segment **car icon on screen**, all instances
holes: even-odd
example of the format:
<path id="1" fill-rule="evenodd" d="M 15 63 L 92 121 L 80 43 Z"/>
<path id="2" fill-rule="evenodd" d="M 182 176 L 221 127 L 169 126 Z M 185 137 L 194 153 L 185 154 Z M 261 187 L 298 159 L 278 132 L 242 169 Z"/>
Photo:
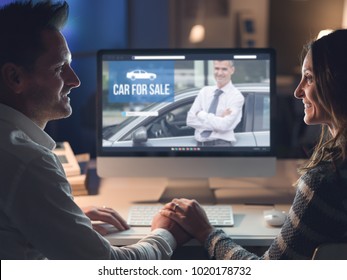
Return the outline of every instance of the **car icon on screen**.
<path id="1" fill-rule="evenodd" d="M 132 81 L 139 79 L 145 79 L 152 80 L 156 79 L 157 75 L 154 73 L 150 73 L 143 70 L 132 70 L 134 71 L 127 72 L 126 77 L 129 79 L 134 80 Z"/>

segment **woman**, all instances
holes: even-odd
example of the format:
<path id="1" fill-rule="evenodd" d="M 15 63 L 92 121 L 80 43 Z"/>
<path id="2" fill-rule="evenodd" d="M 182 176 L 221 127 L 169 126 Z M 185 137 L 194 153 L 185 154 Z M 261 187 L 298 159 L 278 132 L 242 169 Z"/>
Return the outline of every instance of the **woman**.
<path id="1" fill-rule="evenodd" d="M 302 67 L 302 78 L 294 93 L 295 97 L 302 100 L 305 114 L 304 121 L 307 125 L 321 124 L 322 128 L 321 136 L 308 163 L 300 169 L 301 177 L 297 183 L 297 192 L 287 218 L 279 234 L 265 253 L 260 257 L 246 250 L 237 244 L 221 230 L 214 229 L 209 223 L 203 210 L 195 200 L 175 199 L 164 207 L 161 214 L 178 222 L 191 235 L 204 244 L 211 258 L 224 259 L 311 259 L 315 248 L 320 244 L 332 242 L 347 242 L 347 99 L 347 30 L 338 30 L 320 39 L 314 41 L 305 48 L 305 56 Z"/>

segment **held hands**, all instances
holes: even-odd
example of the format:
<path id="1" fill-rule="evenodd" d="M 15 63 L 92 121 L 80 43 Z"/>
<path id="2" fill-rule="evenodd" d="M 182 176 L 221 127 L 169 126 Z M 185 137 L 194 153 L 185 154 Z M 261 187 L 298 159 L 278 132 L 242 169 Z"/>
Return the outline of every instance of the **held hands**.
<path id="1" fill-rule="evenodd" d="M 182 199 L 175 199 L 171 202 L 166 204 L 160 212 L 161 215 L 171 219 L 176 222 L 186 231 L 195 238 L 202 243 L 204 243 L 210 233 L 212 232 L 213 228 L 209 222 L 206 214 L 204 210 L 196 200 Z"/>
<path id="2" fill-rule="evenodd" d="M 126 230 L 130 228 L 128 224 L 126 222 L 116 211 L 111 208 L 105 206 L 101 207 L 89 206 L 90 207 L 86 207 L 82 208 L 82 210 L 85 214 L 88 217 L 93 221 L 99 221 L 112 225 L 120 231 L 122 231 Z M 95 230 L 102 235 L 106 235 L 108 232 L 106 228 L 101 225 L 96 224 L 93 224 L 94 231 Z"/>
<path id="3" fill-rule="evenodd" d="M 205 212 L 196 200 L 184 199 L 175 199 L 171 202 L 166 204 L 162 210 L 158 214 L 154 216 L 152 223 L 152 230 L 159 228 L 164 228 L 171 232 L 179 246 L 182 245 L 194 237 L 203 244 L 213 229 L 209 222 Z M 119 230 L 122 231 L 126 230 L 130 228 L 124 219 L 113 209 L 105 206 L 101 207 L 90 206 L 82 208 L 82 210 L 85 214 L 88 217 L 93 221 L 100 221 L 112 225 Z M 93 224 L 93 228 L 102 235 L 106 235 L 108 233 L 106 228 L 101 225 Z"/>
<path id="4" fill-rule="evenodd" d="M 154 217 L 152 221 L 152 230 L 159 228 L 162 228 L 168 230 L 174 237 L 178 245 L 182 245 L 191 239 L 191 235 L 190 235 L 179 225 L 174 221 L 164 216 L 159 213 L 157 213 Z"/>

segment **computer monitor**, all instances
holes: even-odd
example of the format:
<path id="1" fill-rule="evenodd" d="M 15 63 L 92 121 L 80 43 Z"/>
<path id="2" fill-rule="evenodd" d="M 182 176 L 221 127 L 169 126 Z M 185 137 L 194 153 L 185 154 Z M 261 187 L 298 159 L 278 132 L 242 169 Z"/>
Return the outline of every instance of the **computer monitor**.
<path id="1" fill-rule="evenodd" d="M 208 177 L 261 177 L 274 175 L 276 169 L 274 131 L 275 73 L 275 52 L 270 48 L 230 49 L 125 49 L 102 50 L 97 53 L 97 76 L 98 80 L 97 109 L 97 171 L 100 177 L 169 177 L 169 185 L 161 200 L 166 201 L 173 197 L 182 197 L 195 198 L 203 202 L 213 200 L 208 184 Z M 211 89 L 216 88 L 216 62 L 229 62 L 233 70 L 231 77 L 232 84 L 243 96 L 240 113 L 228 125 L 232 126 L 232 132 L 227 133 L 232 139 L 221 136 L 228 144 L 220 146 L 215 145 L 226 128 L 217 127 L 217 133 L 205 143 L 197 135 L 198 128 L 187 123 L 187 116 L 201 89 L 207 86 Z M 212 113 L 205 109 L 204 116 L 223 118 L 223 112 Z M 236 110 L 233 106 L 226 114 L 231 114 Z"/>

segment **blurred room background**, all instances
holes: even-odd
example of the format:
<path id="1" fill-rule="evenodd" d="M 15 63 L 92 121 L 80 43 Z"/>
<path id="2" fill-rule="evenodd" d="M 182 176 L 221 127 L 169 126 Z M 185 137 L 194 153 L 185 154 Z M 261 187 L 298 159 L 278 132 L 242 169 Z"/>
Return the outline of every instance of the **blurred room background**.
<path id="1" fill-rule="evenodd" d="M 212 47 L 216 48 L 241 47 L 273 47 L 277 53 L 277 112 L 278 158 L 301 158 L 306 156 L 314 144 L 314 140 L 319 131 L 318 127 L 306 127 L 303 122 L 303 106 L 301 101 L 295 100 L 293 92 L 300 78 L 301 67 L 300 63 L 302 46 L 317 36 L 320 30 L 346 28 L 346 0 L 188 0 L 67 0 L 70 6 L 70 15 L 68 23 L 64 30 L 73 56 L 73 66 L 82 83 L 80 87 L 72 91 L 71 98 L 73 113 L 70 118 L 49 123 L 46 130 L 56 141 L 69 141 L 75 153 L 89 153 L 95 157 L 96 124 L 95 113 L 96 106 L 95 97 L 97 88 L 96 73 L 96 53 L 99 49 L 122 48 L 191 48 Z M 11 0 L 0 0 L 1 4 L 8 4 Z"/>

